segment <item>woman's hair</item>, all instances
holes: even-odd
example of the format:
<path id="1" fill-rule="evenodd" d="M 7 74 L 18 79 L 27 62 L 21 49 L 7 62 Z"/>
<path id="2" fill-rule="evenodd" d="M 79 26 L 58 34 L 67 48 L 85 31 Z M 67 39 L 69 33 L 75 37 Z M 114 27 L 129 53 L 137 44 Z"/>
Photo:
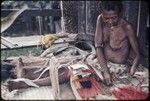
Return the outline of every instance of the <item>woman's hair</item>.
<path id="1" fill-rule="evenodd" d="M 116 12 L 121 13 L 122 9 L 122 2 L 120 1 L 101 1 L 101 10 L 104 11 L 102 10 L 111 11 L 109 10 L 118 11 Z"/>

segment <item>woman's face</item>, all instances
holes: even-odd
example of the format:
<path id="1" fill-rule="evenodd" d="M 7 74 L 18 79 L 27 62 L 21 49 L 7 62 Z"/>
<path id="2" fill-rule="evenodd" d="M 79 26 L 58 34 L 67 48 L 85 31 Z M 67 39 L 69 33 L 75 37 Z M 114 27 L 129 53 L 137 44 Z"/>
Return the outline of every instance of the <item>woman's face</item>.
<path id="1" fill-rule="evenodd" d="M 118 22 L 119 17 L 117 12 L 115 11 L 111 11 L 113 10 L 108 11 L 104 10 L 102 13 L 102 18 L 105 24 L 109 26 L 109 27 L 116 26 Z"/>

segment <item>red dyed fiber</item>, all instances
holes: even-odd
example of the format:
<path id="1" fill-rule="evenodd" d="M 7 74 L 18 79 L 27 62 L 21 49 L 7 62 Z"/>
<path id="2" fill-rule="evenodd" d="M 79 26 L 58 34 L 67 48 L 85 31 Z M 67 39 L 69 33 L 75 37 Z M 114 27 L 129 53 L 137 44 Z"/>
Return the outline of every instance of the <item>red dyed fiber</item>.
<path id="1" fill-rule="evenodd" d="M 147 98 L 149 94 L 139 90 L 137 90 L 132 86 L 128 86 L 124 87 L 118 89 L 120 90 L 113 90 L 112 93 L 117 99 L 122 100 L 136 100 L 134 99 L 138 100 L 142 100 Z"/>

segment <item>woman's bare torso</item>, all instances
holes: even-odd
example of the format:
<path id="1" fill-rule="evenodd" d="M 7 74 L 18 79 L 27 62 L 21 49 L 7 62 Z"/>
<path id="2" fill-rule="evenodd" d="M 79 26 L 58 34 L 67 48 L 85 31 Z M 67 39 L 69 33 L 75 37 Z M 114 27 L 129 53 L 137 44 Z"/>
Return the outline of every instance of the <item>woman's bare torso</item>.
<path id="1" fill-rule="evenodd" d="M 103 38 L 104 50 L 104 54 L 107 60 L 115 63 L 125 63 L 126 60 L 128 56 L 129 52 L 129 44 L 127 34 L 127 30 L 126 32 L 124 27 L 127 25 L 125 24 L 121 21 L 119 25 L 112 28 L 106 27 L 108 26 L 103 26 Z"/>

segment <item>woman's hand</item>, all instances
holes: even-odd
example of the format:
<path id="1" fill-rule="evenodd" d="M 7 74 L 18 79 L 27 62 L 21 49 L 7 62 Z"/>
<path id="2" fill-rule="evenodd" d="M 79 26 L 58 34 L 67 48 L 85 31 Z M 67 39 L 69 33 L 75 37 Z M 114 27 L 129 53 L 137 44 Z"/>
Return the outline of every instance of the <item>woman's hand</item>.
<path id="1" fill-rule="evenodd" d="M 111 77 L 109 72 L 108 71 L 104 71 L 103 74 L 104 80 L 107 85 L 110 85 L 111 83 Z"/>
<path id="2" fill-rule="evenodd" d="M 130 70 L 130 75 L 133 76 L 136 70 L 136 67 L 132 66 Z"/>

